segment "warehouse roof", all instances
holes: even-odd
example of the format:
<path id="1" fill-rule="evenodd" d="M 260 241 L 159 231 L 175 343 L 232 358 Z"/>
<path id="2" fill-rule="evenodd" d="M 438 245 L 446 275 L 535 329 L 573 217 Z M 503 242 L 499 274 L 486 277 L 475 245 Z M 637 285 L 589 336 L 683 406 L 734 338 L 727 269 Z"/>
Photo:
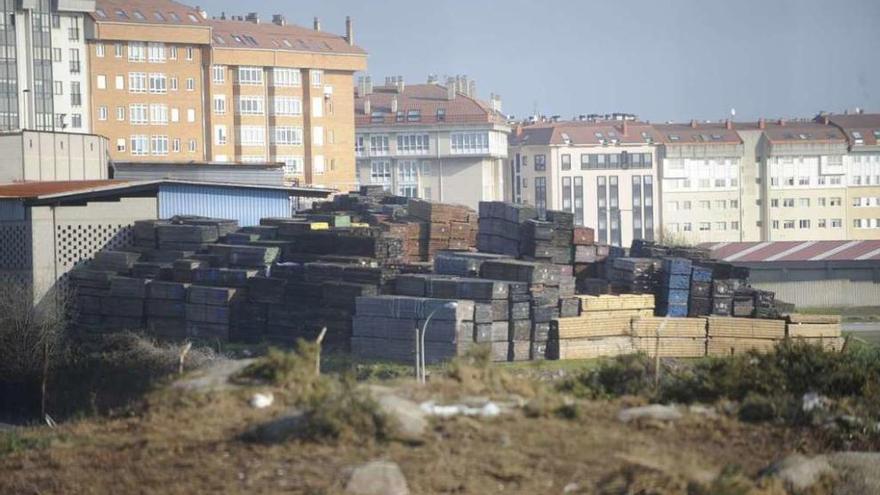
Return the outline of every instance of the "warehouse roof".
<path id="1" fill-rule="evenodd" d="M 708 244 L 704 245 L 710 248 L 712 257 L 724 261 L 745 263 L 803 261 L 838 261 L 865 260 L 880 261 L 880 240 L 860 240 L 848 241 L 788 241 L 766 242 L 741 242 Z"/>
<path id="2" fill-rule="evenodd" d="M 334 190 L 318 188 L 294 187 L 199 181 L 175 180 L 164 179 L 145 181 L 107 180 L 73 181 L 41 182 L 29 182 L 6 184 L 0 185 L 0 198 L 11 199 L 36 200 L 43 200 L 60 199 L 75 196 L 142 192 L 158 189 L 159 186 L 167 184 L 177 184 L 228 188 L 233 189 L 264 189 L 279 190 L 289 192 L 292 196 L 305 197 L 328 197 Z"/>

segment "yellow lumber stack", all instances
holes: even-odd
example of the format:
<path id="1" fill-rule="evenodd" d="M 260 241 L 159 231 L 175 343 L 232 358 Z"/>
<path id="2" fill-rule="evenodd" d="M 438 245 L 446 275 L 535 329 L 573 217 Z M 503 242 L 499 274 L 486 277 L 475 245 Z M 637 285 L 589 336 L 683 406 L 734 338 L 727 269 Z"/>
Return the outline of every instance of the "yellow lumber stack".
<path id="1" fill-rule="evenodd" d="M 772 350 L 786 335 L 786 324 L 784 320 L 719 317 L 709 317 L 707 331 L 708 336 L 707 347 L 707 355 L 724 356 L 746 352 L 752 350 L 764 352 Z"/>
<path id="2" fill-rule="evenodd" d="M 578 317 L 555 319 L 551 324 L 551 338 L 566 339 L 586 338 L 606 336 L 625 336 L 630 334 L 631 320 L 635 317 L 646 317 L 653 313 L 649 310 L 623 310 L 619 311 L 592 311 L 583 313 Z"/>
<path id="3" fill-rule="evenodd" d="M 810 344 L 821 346 L 830 351 L 841 351 L 844 342 L 841 331 L 841 317 L 837 315 L 820 315 L 788 314 L 787 319 L 788 323 L 786 329 L 787 337 L 791 339 L 802 340 Z"/>
<path id="4" fill-rule="evenodd" d="M 705 318 L 674 318 L 652 317 L 633 318 L 631 332 L 635 349 L 652 357 L 658 356 L 663 357 L 693 358 L 706 356 L 706 327 L 707 323 Z"/>
<path id="5" fill-rule="evenodd" d="M 841 324 L 841 319 L 840 315 L 815 315 L 807 314 L 791 313 L 786 316 L 786 320 L 790 323 L 795 324 L 807 323 L 808 324 Z"/>
<path id="6" fill-rule="evenodd" d="M 610 295 L 592 296 L 580 295 L 581 314 L 577 317 L 556 319 L 551 322 L 551 331 L 549 345 L 549 355 L 555 355 L 559 359 L 582 359 L 629 354 L 635 352 L 630 334 L 631 330 L 631 320 L 635 317 L 649 317 L 653 315 L 654 301 L 653 295 Z"/>
<path id="7" fill-rule="evenodd" d="M 653 310 L 655 306 L 653 294 L 624 294 L 622 295 L 601 295 L 597 296 L 583 295 L 576 296 L 581 300 L 581 312 L 616 310 Z"/>
<path id="8" fill-rule="evenodd" d="M 698 358 L 706 355 L 706 338 L 686 337 L 639 338 L 632 338 L 634 347 L 637 352 L 641 352 L 651 357 L 657 356 L 667 358 Z"/>
<path id="9" fill-rule="evenodd" d="M 617 336 L 615 337 L 591 338 L 565 339 L 561 340 L 551 341 L 551 355 L 555 354 L 556 358 L 561 360 L 572 359 L 589 359 L 603 357 L 610 357 L 622 355 L 631 354 L 635 352 L 632 343 L 632 339 L 628 337 Z"/>

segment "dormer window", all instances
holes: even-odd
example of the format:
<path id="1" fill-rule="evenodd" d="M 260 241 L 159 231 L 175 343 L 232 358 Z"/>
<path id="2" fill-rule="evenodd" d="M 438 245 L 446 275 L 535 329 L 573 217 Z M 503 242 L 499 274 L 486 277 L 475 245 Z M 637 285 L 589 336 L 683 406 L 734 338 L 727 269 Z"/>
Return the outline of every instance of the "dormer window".
<path id="1" fill-rule="evenodd" d="M 407 121 L 410 122 L 419 122 L 421 119 L 421 111 L 419 110 L 409 110 L 407 113 Z"/>
<path id="2" fill-rule="evenodd" d="M 438 108 L 436 112 L 436 120 L 442 122 L 446 120 L 446 112 L 445 108 Z"/>
<path id="3" fill-rule="evenodd" d="M 372 112 L 371 117 L 371 122 L 374 123 L 383 123 L 384 121 L 384 113 L 380 111 L 375 111 L 377 112 Z"/>
<path id="4" fill-rule="evenodd" d="M 96 15 L 101 18 L 104 19 L 108 18 L 107 17 L 106 13 L 103 9 L 99 8 L 97 9 L 96 10 Z"/>

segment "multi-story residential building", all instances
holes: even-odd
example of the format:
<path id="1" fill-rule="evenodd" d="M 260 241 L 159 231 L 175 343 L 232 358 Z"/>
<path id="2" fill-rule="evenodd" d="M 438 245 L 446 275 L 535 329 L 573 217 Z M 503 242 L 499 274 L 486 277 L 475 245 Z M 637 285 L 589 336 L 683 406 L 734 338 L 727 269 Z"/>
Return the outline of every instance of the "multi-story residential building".
<path id="1" fill-rule="evenodd" d="M 556 209 L 574 213 L 576 224 L 595 228 L 598 242 L 628 247 L 634 239 L 655 239 L 660 219 L 657 183 L 657 133 L 654 127 L 642 122 L 625 120 L 620 121 L 584 121 L 540 123 L 516 128 L 511 136 L 509 169 L 510 185 L 505 191 L 505 198 L 510 201 L 535 205 L 539 210 Z"/>
<path id="2" fill-rule="evenodd" d="M 761 241 L 803 240 L 830 240 L 847 239 L 847 180 L 844 160 L 847 150 L 847 141 L 840 129 L 823 123 L 799 121 L 787 122 L 783 120 L 768 122 L 762 120 L 757 124 L 762 136 L 756 153 L 761 157 L 759 168 L 761 185 Z"/>
<path id="3" fill-rule="evenodd" d="M 880 114 L 866 114 L 858 112 L 854 114 L 834 115 L 820 115 L 816 120 L 836 126 L 845 134 L 848 146 L 848 152 L 843 158 L 844 166 L 846 170 L 847 196 L 845 203 L 847 210 L 847 239 L 880 239 Z"/>
<path id="4" fill-rule="evenodd" d="M 659 194 L 662 199 L 661 212 L 662 238 L 669 241 L 682 240 L 689 242 L 725 242 L 758 239 L 755 220 L 747 221 L 745 213 L 750 209 L 756 210 L 757 189 L 747 187 L 755 182 L 753 176 L 747 181 L 742 161 L 745 154 L 743 141 L 731 123 L 699 123 L 695 121 L 688 124 L 667 124 L 654 126 L 657 132 L 660 158 L 659 177 Z"/>
<path id="5" fill-rule="evenodd" d="M 388 78 L 385 85 L 373 88 L 371 80 L 367 77 L 360 79 L 355 106 L 357 130 L 355 148 L 358 165 L 358 176 L 361 184 L 380 184 L 397 195 L 462 204 L 476 208 L 480 201 L 499 200 L 503 199 L 504 167 L 507 155 L 507 137 L 510 129 L 501 113 L 501 99 L 493 95 L 488 103 L 475 98 L 473 83 L 462 77 L 450 78 L 444 87 L 433 80 L 426 84 L 407 85 L 400 77 Z"/>
<path id="6" fill-rule="evenodd" d="M 85 59 L 83 26 L 86 13 L 94 10 L 95 2 L 87 0 L 36 0 L 24 2 L 13 0 L 0 0 L 0 131 L 30 130 L 45 131 L 89 132 L 88 110 L 88 67 Z"/>
<path id="7" fill-rule="evenodd" d="M 355 186 L 353 73 L 366 67 L 366 52 L 354 45 L 350 19 L 345 37 L 320 31 L 317 19 L 313 30 L 287 24 L 282 15 L 275 15 L 271 23 L 261 23 L 256 14 L 235 18 L 209 19 L 205 11 L 168 0 L 99 0 L 89 30 L 93 85 L 92 113 L 96 132 L 109 135 L 113 157 L 122 161 L 178 162 L 201 161 L 232 162 L 284 162 L 290 180 L 348 190 Z"/>

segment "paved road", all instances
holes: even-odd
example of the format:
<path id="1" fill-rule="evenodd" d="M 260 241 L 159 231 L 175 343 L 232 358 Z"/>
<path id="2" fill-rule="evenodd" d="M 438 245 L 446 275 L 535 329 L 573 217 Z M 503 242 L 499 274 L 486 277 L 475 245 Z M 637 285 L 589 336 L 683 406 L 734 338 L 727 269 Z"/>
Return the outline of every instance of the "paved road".
<path id="1" fill-rule="evenodd" d="M 854 335 L 867 341 L 880 344 L 880 322 L 852 322 L 843 324 L 843 331 Z"/>

